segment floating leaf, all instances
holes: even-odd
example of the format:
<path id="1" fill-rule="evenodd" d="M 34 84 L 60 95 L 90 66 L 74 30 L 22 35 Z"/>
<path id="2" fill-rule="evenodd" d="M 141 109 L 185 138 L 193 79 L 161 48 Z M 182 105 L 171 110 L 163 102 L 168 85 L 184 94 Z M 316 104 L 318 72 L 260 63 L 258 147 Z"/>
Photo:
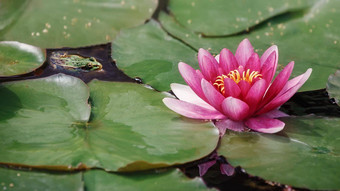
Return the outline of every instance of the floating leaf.
<path id="1" fill-rule="evenodd" d="M 89 84 L 91 92 L 91 97 L 93 108 L 93 117 L 91 123 L 93 127 L 89 129 L 88 139 L 92 149 L 100 159 L 103 167 L 110 169 L 126 171 L 136 170 L 159 166 L 165 166 L 182 163 L 198 159 L 211 153 L 216 147 L 218 140 L 218 131 L 209 123 L 204 123 L 197 121 L 189 121 L 183 118 L 171 111 L 163 104 L 162 99 L 166 96 L 146 88 L 138 84 L 124 83 L 117 83 L 98 81 L 93 81 Z"/>
<path id="2" fill-rule="evenodd" d="M 218 141 L 218 133 L 211 123 L 187 121 L 166 108 L 162 102 L 165 95 L 146 88 L 139 84 L 112 82 L 94 81 L 89 84 L 91 91 L 92 116 L 89 122 L 90 108 L 86 102 L 89 94 L 88 88 L 80 79 L 60 74 L 45 78 L 16 82 L 4 83 L 0 88 L 0 96 L 2 101 L 0 111 L 0 162 L 32 166 L 43 168 L 69 169 L 76 168 L 101 167 L 110 170 L 132 171 L 166 166 L 183 163 L 202 158 L 214 150 Z"/>
<path id="3" fill-rule="evenodd" d="M 43 52 L 40 48 L 26 44 L 13 41 L 2 41 L 0 44 L 0 76 L 7 76 L 16 75 L 29 72 L 33 70 L 44 63 L 45 57 Z"/>
<path id="4" fill-rule="evenodd" d="M 179 191 L 194 190 L 213 190 L 207 188 L 204 184 L 202 180 L 198 178 L 194 179 L 190 179 L 184 176 L 183 173 L 178 170 L 172 170 L 161 172 L 151 172 L 137 173 L 121 175 L 98 170 L 92 170 L 85 173 L 84 178 L 86 190 L 90 191 L 103 190 L 115 190 L 126 191 L 141 190 L 139 191 L 148 190 L 167 190 L 171 191 L 174 190 Z"/>
<path id="5" fill-rule="evenodd" d="M 104 43 L 111 41 L 122 28 L 127 28 L 143 24 L 146 20 L 150 18 L 157 5 L 157 0 L 134 0 L 124 1 L 120 0 L 104 1 L 87 0 L 83 1 L 77 0 L 64 0 L 60 1 L 48 0 L 32 0 L 26 5 L 23 13 L 16 17 L 15 22 L 6 31 L 1 31 L 0 40 L 15 40 L 46 48 L 70 46 L 73 47 Z M 9 4 L 13 4 L 11 0 L 5 0 L 1 2 L 6 6 Z M 20 7 L 20 3 L 14 5 Z"/>
<path id="6" fill-rule="evenodd" d="M 269 1 L 253 0 L 245 0 L 241 1 L 237 0 L 231 0 L 227 1 L 223 0 L 206 1 L 192 0 L 194 1 L 172 0 L 169 3 L 169 8 L 179 24 L 197 33 L 203 33 L 204 35 L 215 36 L 229 35 L 247 30 L 251 27 L 263 22 L 269 18 L 294 10 L 306 8 L 311 1 L 302 0 L 304 1 L 288 0 L 284 1 L 278 0 Z"/>
<path id="7" fill-rule="evenodd" d="M 340 15 L 340 1 L 331 1 L 321 0 L 316 2 L 308 10 L 298 10 L 287 13 L 271 19 L 252 28 L 248 33 L 229 36 L 221 36 L 212 38 L 204 37 L 185 28 L 174 20 L 176 19 L 162 12 L 159 19 L 167 32 L 186 43 L 192 47 L 209 49 L 217 55 L 222 48 L 227 48 L 235 51 L 238 43 L 245 38 L 249 38 L 256 50 L 260 55 L 272 44 L 278 45 L 279 51 L 279 62 L 278 69 L 281 69 L 292 60 L 295 61 L 295 67 L 292 76 L 296 76 L 306 71 L 308 67 L 318 72 L 313 72 L 310 78 L 300 90 L 311 90 L 324 88 L 329 75 L 335 72 L 339 65 L 340 55 L 340 37 L 339 35 L 340 25 L 335 24 Z"/>
<path id="8" fill-rule="evenodd" d="M 327 92 L 328 92 L 330 97 L 333 98 L 335 98 L 337 104 L 339 105 L 340 95 L 340 70 L 337 70 L 335 74 L 330 75 L 329 80 L 328 78 L 327 88 Z"/>
<path id="9" fill-rule="evenodd" d="M 39 79 L 5 83 L 0 86 L 1 107 L 0 110 L 0 163 L 18 163 L 28 165 L 52 165 L 56 166 L 65 165 L 78 165 L 82 154 L 85 155 L 83 150 L 84 144 L 84 132 L 77 129 L 76 126 L 78 123 L 82 124 L 88 120 L 90 115 L 90 108 L 87 101 L 89 95 L 87 87 L 80 79 L 64 75 L 55 75 L 50 77 Z"/>
<path id="10" fill-rule="evenodd" d="M 0 168 L 0 185 L 1 183 L 0 189 L 5 190 L 16 191 L 29 190 L 33 191 L 34 190 L 57 191 L 79 191 L 83 190 L 82 173 L 53 173 L 39 172 L 19 170 L 8 169 L 4 168 Z"/>
<path id="11" fill-rule="evenodd" d="M 224 155 L 233 166 L 240 166 L 252 175 L 259 176 L 267 180 L 273 181 L 298 187 L 313 189 L 331 190 L 340 189 L 340 173 L 338 169 L 340 169 L 340 139 L 338 138 L 340 134 L 340 118 L 332 118 L 309 116 L 311 117 L 292 117 L 282 119 L 286 124 L 285 128 L 282 133 L 269 135 L 251 132 L 247 133 L 230 133 L 225 135 L 222 139 L 221 146 L 218 150 L 218 153 Z"/>
<path id="12" fill-rule="evenodd" d="M 170 90 L 170 83 L 185 83 L 178 71 L 177 64 L 181 61 L 185 62 L 191 65 L 195 68 L 198 68 L 196 56 L 196 52 L 179 41 L 170 36 L 165 32 L 162 29 L 158 23 L 152 20 L 145 25 L 132 29 L 122 31 L 113 44 L 113 49 L 112 56 L 116 61 L 118 67 L 131 77 L 138 77 L 142 78 L 143 82 L 149 84 L 158 90 L 165 91 Z"/>
<path id="13" fill-rule="evenodd" d="M 13 1 L 7 0 L 9 1 L 3 1 L 1 2 L 0 11 L 0 31 L 4 29 L 10 25 L 15 19 L 18 15 L 22 13 L 23 10 L 27 4 L 28 1 L 26 0 L 19 0 Z"/>

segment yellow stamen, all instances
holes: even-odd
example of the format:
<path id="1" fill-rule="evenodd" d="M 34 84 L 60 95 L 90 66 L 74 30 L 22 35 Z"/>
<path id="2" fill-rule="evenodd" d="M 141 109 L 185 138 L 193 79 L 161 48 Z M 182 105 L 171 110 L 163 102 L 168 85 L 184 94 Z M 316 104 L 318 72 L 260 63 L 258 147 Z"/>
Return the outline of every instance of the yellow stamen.
<path id="1" fill-rule="evenodd" d="M 229 74 L 225 75 L 218 76 L 213 84 L 223 95 L 225 94 L 224 81 L 225 78 L 227 78 L 231 79 L 237 83 L 238 83 L 242 80 L 248 82 L 248 83 L 252 83 L 256 78 L 262 79 L 262 75 L 257 71 L 252 71 L 251 73 L 249 68 L 247 71 L 243 71 L 242 76 L 241 76 L 239 71 L 237 70 L 230 71 Z"/>

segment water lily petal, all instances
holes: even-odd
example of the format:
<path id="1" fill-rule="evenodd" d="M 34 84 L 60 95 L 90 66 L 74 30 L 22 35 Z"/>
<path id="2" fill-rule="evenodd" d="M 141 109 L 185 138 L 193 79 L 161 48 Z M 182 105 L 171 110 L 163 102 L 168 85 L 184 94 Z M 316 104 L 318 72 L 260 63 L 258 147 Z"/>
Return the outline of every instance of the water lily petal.
<path id="1" fill-rule="evenodd" d="M 279 107 L 280 106 L 291 98 L 297 91 L 307 80 L 310 77 L 312 70 L 310 67 L 305 73 L 287 82 L 287 83 L 285 86 L 277 96 L 267 104 L 258 112 L 256 113 L 259 115 L 267 112 Z M 289 83 L 291 81 L 294 83 Z"/>
<path id="2" fill-rule="evenodd" d="M 219 54 L 215 56 L 215 60 L 219 63 L 220 54 L 219 56 Z"/>
<path id="3" fill-rule="evenodd" d="M 189 86 L 176 83 L 171 83 L 170 86 L 173 92 L 179 100 L 186 101 L 186 102 L 201 106 L 202 107 L 213 110 L 214 108 L 206 102 L 199 97 Z"/>
<path id="4" fill-rule="evenodd" d="M 278 47 L 275 45 L 273 45 L 265 51 L 261 57 L 260 62 L 261 60 L 261 67 L 262 67 L 269 56 L 274 52 L 275 52 L 276 56 L 275 56 L 278 61 Z"/>
<path id="5" fill-rule="evenodd" d="M 263 78 L 264 79 L 269 83 L 271 82 L 275 74 L 278 61 L 277 53 L 276 52 L 272 52 L 264 62 L 262 65 L 261 73 Z"/>
<path id="6" fill-rule="evenodd" d="M 239 45 L 236 51 L 235 56 L 237 61 L 239 65 L 244 67 L 249 59 L 253 53 L 254 52 L 253 47 L 248 39 L 244 39 Z"/>
<path id="7" fill-rule="evenodd" d="M 221 50 L 219 58 L 220 67 L 224 70 L 224 74 L 228 74 L 229 72 L 238 68 L 238 64 L 235 57 L 231 51 L 225 48 Z"/>
<path id="8" fill-rule="evenodd" d="M 235 170 L 235 168 L 228 164 L 220 164 L 220 169 L 221 173 L 226 175 L 228 176 L 232 176 L 234 174 Z"/>
<path id="9" fill-rule="evenodd" d="M 238 121 L 244 119 L 248 114 L 249 110 L 249 106 L 243 101 L 239 99 L 231 97 L 226 97 L 222 103 L 222 109 L 224 114 L 229 118 L 233 120 Z"/>
<path id="10" fill-rule="evenodd" d="M 266 80 L 262 79 L 261 79 L 257 81 L 252 85 L 244 99 L 244 100 L 250 107 L 250 111 L 248 112 L 252 113 L 254 112 L 262 99 L 265 92 L 268 86 Z"/>
<path id="11" fill-rule="evenodd" d="M 250 69 L 250 71 L 259 71 L 260 73 L 261 69 L 261 64 L 260 59 L 257 53 L 253 53 L 247 62 L 247 64 L 245 66 L 245 71 L 247 71 L 247 69 Z"/>
<path id="12" fill-rule="evenodd" d="M 207 99 L 208 103 L 215 108 L 220 111 L 222 111 L 222 109 L 221 105 L 223 101 L 225 98 L 220 92 L 216 90 L 214 86 L 210 84 L 207 80 L 203 79 L 202 79 L 201 83 L 202 89 L 204 94 Z"/>
<path id="13" fill-rule="evenodd" d="M 198 119 L 223 119 L 227 117 L 225 116 L 218 111 L 209 109 L 190 103 L 176 99 L 172 98 L 163 98 L 163 103 L 170 109 L 174 111 L 179 114 L 180 114 L 189 118 Z"/>
<path id="14" fill-rule="evenodd" d="M 204 77 L 209 81 L 214 81 L 216 77 L 218 74 L 218 63 L 214 57 L 207 51 L 201 48 L 200 47 L 198 54 L 198 61 L 200 69 Z"/>
<path id="15" fill-rule="evenodd" d="M 292 61 L 280 72 L 271 85 L 268 90 L 263 101 L 263 105 L 267 103 L 275 97 L 283 88 L 286 84 L 289 78 L 294 67 L 294 62 Z"/>
<path id="16" fill-rule="evenodd" d="M 255 117 L 257 118 L 252 118 L 247 120 L 245 123 L 247 126 L 249 128 L 256 131 L 264 133 L 275 133 L 280 131 L 284 128 L 285 124 L 285 123 L 277 119 L 268 118 L 264 117 Z"/>
<path id="17" fill-rule="evenodd" d="M 244 100 L 250 105 L 251 104 L 255 104 L 255 105 L 262 99 L 265 92 L 267 88 L 267 82 L 263 79 L 259 79 L 261 80 L 256 81 L 251 87 L 248 92 Z"/>
<path id="18" fill-rule="evenodd" d="M 200 80 L 204 78 L 204 77 L 200 70 L 196 70 L 196 74 Z"/>
<path id="19" fill-rule="evenodd" d="M 298 86 L 299 89 L 306 81 L 310 76 L 312 71 L 312 70 L 310 67 L 305 73 L 298 76 L 288 81 L 284 87 L 282 89 L 278 95 L 279 96 L 280 96 L 288 91 L 292 88 L 295 88 L 295 86 Z"/>
<path id="20" fill-rule="evenodd" d="M 178 64 L 178 68 L 180 73 L 185 81 L 191 88 L 196 94 L 204 100 L 206 100 L 203 93 L 201 86 L 201 80 L 202 78 L 197 74 L 196 70 L 189 65 L 185 63 L 181 62 Z"/>
<path id="21" fill-rule="evenodd" d="M 224 83 L 225 97 L 233 96 L 232 97 L 238 98 L 241 93 L 241 90 L 234 80 L 233 80 L 229 78 L 226 78 L 224 79 Z"/>
<path id="22" fill-rule="evenodd" d="M 216 160 L 211 160 L 213 161 L 209 161 L 205 163 L 203 163 L 198 165 L 199 170 L 199 174 L 201 178 L 208 170 L 208 169 L 216 163 Z"/>
<path id="23" fill-rule="evenodd" d="M 241 96 L 244 97 L 247 95 L 249 90 L 251 86 L 248 82 L 242 80 L 242 81 L 239 82 L 238 85 L 241 91 Z"/>
<path id="24" fill-rule="evenodd" d="M 220 120 L 215 122 L 215 126 L 217 127 L 220 133 L 220 136 L 223 136 L 225 133 L 226 129 L 230 129 L 231 130 L 240 132 L 245 130 L 246 126 L 244 125 L 243 121 L 235 121 L 228 119 L 223 119 L 225 120 Z"/>

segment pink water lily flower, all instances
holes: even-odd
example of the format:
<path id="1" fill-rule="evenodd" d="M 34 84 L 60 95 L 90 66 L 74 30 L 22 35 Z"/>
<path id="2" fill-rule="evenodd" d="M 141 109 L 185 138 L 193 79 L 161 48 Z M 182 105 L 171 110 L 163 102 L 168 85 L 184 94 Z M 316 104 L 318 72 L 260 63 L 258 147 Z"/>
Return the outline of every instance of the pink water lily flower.
<path id="1" fill-rule="evenodd" d="M 178 99 L 170 98 L 164 98 L 163 101 L 166 106 L 172 110 L 180 114 L 189 118 L 210 120 L 214 120 L 216 125 L 223 135 L 226 129 L 237 131 L 243 131 L 248 128 L 258 132 L 269 133 L 275 133 L 283 129 L 285 124 L 276 118 L 288 116 L 277 109 L 291 98 L 310 76 L 312 69 L 310 68 L 303 74 L 288 81 L 294 66 L 294 61 L 290 62 L 273 80 L 276 70 L 278 62 L 278 49 L 276 45 L 272 46 L 265 51 L 261 57 L 256 53 L 248 39 L 244 39 L 239 45 L 235 54 L 225 48 L 215 58 L 206 50 L 200 49 L 198 53 L 198 61 L 200 70 L 196 70 L 182 61 L 178 65 L 179 71 L 186 82 L 189 86 L 173 83 L 171 89 Z"/>

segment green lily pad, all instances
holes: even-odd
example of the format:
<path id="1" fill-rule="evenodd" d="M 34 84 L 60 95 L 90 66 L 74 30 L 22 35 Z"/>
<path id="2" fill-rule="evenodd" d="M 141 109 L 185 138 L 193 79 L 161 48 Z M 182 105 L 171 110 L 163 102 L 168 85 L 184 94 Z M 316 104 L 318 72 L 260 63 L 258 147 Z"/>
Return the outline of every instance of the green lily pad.
<path id="1" fill-rule="evenodd" d="M 84 173 L 84 178 L 86 190 L 90 191 L 105 190 L 118 190 L 122 191 L 147 190 L 167 190 L 171 191 L 174 190 L 178 191 L 197 190 L 215 190 L 213 189 L 208 189 L 204 184 L 202 180 L 198 178 L 194 179 L 190 179 L 184 176 L 183 173 L 178 170 L 172 170 L 160 172 L 149 172 L 137 173 L 121 175 L 98 170 L 92 170 Z"/>
<path id="2" fill-rule="evenodd" d="M 303 188 L 314 189 L 331 190 L 340 189 L 340 173 L 338 169 L 340 169 L 340 118 L 330 118 L 310 116 L 308 117 L 292 117 L 283 119 L 286 125 L 282 133 L 270 135 L 252 132 L 246 133 L 228 133 L 222 139 L 221 146 L 218 150 L 218 153 L 224 155 L 233 166 L 240 166 L 252 175 L 258 176 L 268 180 Z"/>
<path id="3" fill-rule="evenodd" d="M 7 0 L 9 1 L 2 1 L 2 3 L 0 9 L 0 31 L 2 30 L 11 24 L 20 13 L 22 13 L 23 10 L 28 1 L 27 0 L 23 0 L 11 1 Z"/>
<path id="4" fill-rule="evenodd" d="M 255 51 L 261 54 L 272 44 L 278 45 L 279 51 L 279 70 L 291 61 L 295 61 L 295 67 L 292 76 L 296 76 L 304 72 L 309 68 L 313 68 L 314 72 L 301 90 L 311 90 L 324 88 L 329 75 L 335 72 L 339 65 L 340 55 L 340 37 L 339 35 L 340 25 L 335 24 L 340 15 L 340 1 L 325 1 L 316 1 L 310 8 L 305 11 L 299 11 L 287 13 L 276 17 L 256 26 L 250 30 L 248 34 L 240 34 L 229 36 L 221 36 L 212 38 L 206 37 L 191 31 L 182 26 L 172 17 L 162 12 L 159 19 L 167 32 L 184 42 L 192 47 L 209 49 L 213 53 L 218 54 L 222 48 L 228 48 L 235 52 L 237 46 L 244 38 L 248 38 L 255 48 Z"/>
<path id="5" fill-rule="evenodd" d="M 88 88 L 80 79 L 60 74 L 45 78 L 16 82 L 4 83 L 0 88 L 1 105 L 0 112 L 0 163 L 68 170 L 66 169 L 98 167 L 109 170 L 130 171 L 147 169 L 184 163 L 204 157 L 214 150 L 218 141 L 218 132 L 210 122 L 187 121 L 167 108 L 162 102 L 165 95 L 137 84 L 116 82 L 93 81 L 89 84 L 91 91 L 92 114 L 87 101 L 89 94 Z"/>
<path id="6" fill-rule="evenodd" d="M 56 191 L 79 191 L 83 190 L 82 173 L 53 173 L 39 172 L 19 170 L 8 169 L 4 168 L 0 168 L 0 189 L 5 190 L 16 191 L 29 190 L 33 191 L 33 190 Z"/>
<path id="7" fill-rule="evenodd" d="M 331 75 L 330 76 L 328 80 L 327 87 L 327 92 L 328 92 L 330 97 L 335 99 L 336 102 L 339 106 L 340 94 L 340 70 L 337 70 L 335 74 Z"/>
<path id="8" fill-rule="evenodd" d="M 140 25 L 150 18 L 154 11 L 157 5 L 157 0 L 131 0 L 127 1 L 123 0 L 104 1 L 86 0 L 63 0 L 59 1 L 49 0 L 32 0 L 26 5 L 22 14 L 18 15 L 12 25 L 0 33 L 0 40 L 14 40 L 45 48 L 66 47 L 76 47 L 104 43 L 112 41 L 121 29 Z M 12 0 L 5 0 L 1 4 L 12 4 Z M 15 4 L 19 8 L 20 4 Z"/>
<path id="9" fill-rule="evenodd" d="M 196 52 L 179 41 L 170 36 L 165 32 L 162 29 L 156 21 L 152 20 L 150 22 L 142 26 L 132 29 L 123 30 L 121 33 L 113 43 L 113 49 L 112 56 L 116 61 L 118 67 L 131 77 L 140 77 L 144 82 L 161 91 L 166 91 L 170 89 L 170 83 L 185 83 L 178 71 L 177 64 L 181 61 L 191 65 L 195 68 L 198 68 Z"/>
<path id="10" fill-rule="evenodd" d="M 38 166 L 41 165 L 53 165 L 57 166 L 64 165 L 77 165 L 80 161 L 79 157 L 73 156 L 85 155 L 83 149 L 84 145 L 83 140 L 83 136 L 84 132 L 78 130 L 75 126 L 79 123 L 81 124 L 89 120 L 90 112 L 90 108 L 87 101 L 89 95 L 88 88 L 80 79 L 64 75 L 55 75 L 50 77 L 39 79 L 5 83 L 0 86 L 1 107 L 0 110 L 0 163 L 9 163 Z"/>
<path id="11" fill-rule="evenodd" d="M 227 1 L 223 0 L 206 1 L 192 0 L 194 1 L 172 0 L 169 3 L 169 9 L 179 24 L 197 33 L 201 33 L 205 35 L 212 36 L 210 35 L 216 36 L 229 35 L 247 30 L 251 27 L 263 22 L 269 18 L 294 10 L 299 9 L 307 8 L 312 1 L 302 1 L 290 0 L 286 1 L 276 0 L 270 2 L 258 0 L 246 0 L 242 1 L 236 0 Z"/>
<path id="12" fill-rule="evenodd" d="M 29 72 L 33 70 L 42 65 L 45 59 L 45 56 L 43 52 L 40 48 L 26 44 L 13 41 L 2 41 L 0 44 L 0 76 L 7 76 L 16 75 Z"/>
<path id="13" fill-rule="evenodd" d="M 93 117 L 91 121 L 93 127 L 89 128 L 88 139 L 91 146 L 97 157 L 101 159 L 101 166 L 109 169 L 125 171 L 132 171 L 183 163 L 201 158 L 212 152 L 216 147 L 218 140 L 218 132 L 210 122 L 188 121 L 170 110 L 163 104 L 162 99 L 166 96 L 146 88 L 139 84 L 125 83 L 117 83 L 98 81 L 92 81 L 89 85 L 91 92 L 91 97 L 93 109 Z"/>

